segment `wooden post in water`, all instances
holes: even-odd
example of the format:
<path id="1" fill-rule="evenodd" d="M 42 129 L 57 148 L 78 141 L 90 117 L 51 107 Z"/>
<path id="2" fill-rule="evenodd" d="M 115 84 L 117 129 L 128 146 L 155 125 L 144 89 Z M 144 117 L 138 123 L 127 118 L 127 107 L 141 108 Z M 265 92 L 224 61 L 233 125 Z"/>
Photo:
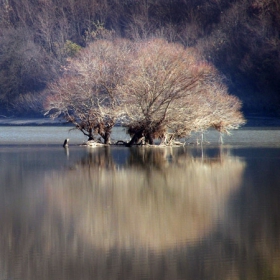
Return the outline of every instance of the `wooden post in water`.
<path id="1" fill-rule="evenodd" d="M 64 148 L 68 147 L 69 139 L 67 139 L 69 138 L 65 139 L 63 146 Z"/>

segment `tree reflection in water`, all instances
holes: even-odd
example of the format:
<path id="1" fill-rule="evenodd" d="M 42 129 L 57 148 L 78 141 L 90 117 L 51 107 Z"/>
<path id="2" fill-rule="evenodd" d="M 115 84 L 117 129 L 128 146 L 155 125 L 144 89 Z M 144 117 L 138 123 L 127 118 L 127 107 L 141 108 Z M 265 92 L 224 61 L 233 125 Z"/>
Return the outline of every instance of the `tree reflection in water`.
<path id="1" fill-rule="evenodd" d="M 260 195 L 250 188 L 246 194 L 241 186 L 245 168 L 245 163 L 241 158 L 232 156 L 228 149 L 213 149 L 205 152 L 203 157 L 198 155 L 202 150 L 175 148 L 131 148 L 126 163 L 117 164 L 115 156 L 109 148 L 100 148 L 91 150 L 70 169 L 63 172 L 53 172 L 44 178 L 45 190 L 24 214 L 15 209 L 13 213 L 6 213 L 5 226 L 0 230 L 1 236 L 7 240 L 1 251 L 2 259 L 2 271 L 6 271 L 6 278 L 37 279 L 231 279 L 266 279 L 265 276 L 280 275 L 276 268 L 279 262 L 272 262 L 273 256 L 279 256 L 279 252 L 274 248 L 275 242 L 279 242 L 279 234 L 269 243 L 268 231 L 273 223 L 273 215 L 269 225 L 264 224 L 267 215 L 278 213 L 263 213 L 259 223 L 249 215 L 253 213 L 255 218 L 260 215 L 258 206 L 240 208 L 240 195 L 249 201 L 251 195 Z M 259 230 L 258 237 L 251 239 L 251 234 Z"/>

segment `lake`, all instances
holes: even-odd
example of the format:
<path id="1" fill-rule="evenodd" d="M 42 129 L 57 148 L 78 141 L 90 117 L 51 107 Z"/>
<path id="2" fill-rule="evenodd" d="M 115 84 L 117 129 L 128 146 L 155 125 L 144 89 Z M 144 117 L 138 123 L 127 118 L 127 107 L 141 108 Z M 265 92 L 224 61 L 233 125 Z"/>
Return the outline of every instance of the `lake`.
<path id="1" fill-rule="evenodd" d="M 52 126 L 0 126 L 0 280 L 59 279 L 63 280 L 112 279 L 192 279 L 196 280 L 213 279 L 280 279 L 280 128 L 244 128 L 233 132 L 231 136 L 225 136 L 223 145 L 218 144 L 219 134 L 213 131 L 204 134 L 204 144 L 195 144 L 201 141 L 201 135 L 193 135 L 183 147 L 136 147 L 128 148 L 117 146 L 90 148 L 78 145 L 87 139 L 78 131 L 69 131 L 69 127 Z M 114 140 L 129 139 L 121 128 L 116 128 L 112 136 Z M 62 145 L 65 138 L 70 138 L 69 149 L 64 149 Z"/>

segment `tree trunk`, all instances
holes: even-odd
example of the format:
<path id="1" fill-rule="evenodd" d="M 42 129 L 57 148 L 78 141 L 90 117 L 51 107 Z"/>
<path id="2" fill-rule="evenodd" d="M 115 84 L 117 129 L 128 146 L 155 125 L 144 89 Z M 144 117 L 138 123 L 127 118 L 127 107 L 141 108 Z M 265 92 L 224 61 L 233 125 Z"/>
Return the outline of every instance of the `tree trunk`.
<path id="1" fill-rule="evenodd" d="M 111 132 L 107 132 L 109 131 L 105 132 L 104 137 L 103 135 L 104 143 L 105 144 L 107 145 L 108 144 L 109 146 L 110 142 L 110 136 Z"/>
<path id="2" fill-rule="evenodd" d="M 94 137 L 92 129 L 90 128 L 88 132 L 88 141 L 94 140 Z"/>
<path id="3" fill-rule="evenodd" d="M 140 138 L 141 139 L 143 136 L 143 131 L 138 131 L 140 132 L 136 132 L 133 136 L 132 138 L 127 145 L 129 147 L 138 142 Z"/>
<path id="4" fill-rule="evenodd" d="M 148 144 L 153 145 L 154 144 L 154 140 L 150 133 L 149 132 L 146 136 L 148 143 Z"/>

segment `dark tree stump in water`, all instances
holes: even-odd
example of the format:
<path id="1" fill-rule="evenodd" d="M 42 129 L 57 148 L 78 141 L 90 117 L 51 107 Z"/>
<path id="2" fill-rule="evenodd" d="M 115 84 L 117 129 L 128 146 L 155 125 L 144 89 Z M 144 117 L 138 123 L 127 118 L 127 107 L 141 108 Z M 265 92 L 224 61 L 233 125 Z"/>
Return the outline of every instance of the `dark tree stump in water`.
<path id="1" fill-rule="evenodd" d="M 64 149 L 66 147 L 68 147 L 69 141 L 68 137 L 67 140 L 66 138 L 63 145 Z"/>

